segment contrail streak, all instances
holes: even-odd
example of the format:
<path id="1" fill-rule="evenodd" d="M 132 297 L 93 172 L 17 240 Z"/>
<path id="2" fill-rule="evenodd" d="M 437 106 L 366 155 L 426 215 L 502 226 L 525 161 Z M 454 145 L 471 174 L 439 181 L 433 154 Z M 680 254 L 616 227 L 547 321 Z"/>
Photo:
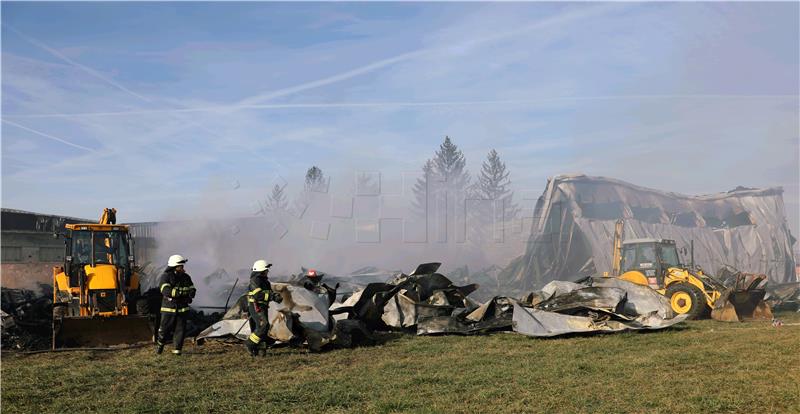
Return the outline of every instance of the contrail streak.
<path id="1" fill-rule="evenodd" d="M 529 25 L 516 29 L 462 42 L 445 48 L 439 47 L 424 48 L 373 62 L 358 68 L 320 79 L 290 87 L 263 93 L 242 99 L 238 103 L 231 105 L 220 105 L 203 108 L 186 108 L 159 110 L 105 112 L 101 115 L 146 114 L 196 112 L 224 112 L 253 109 L 296 108 L 351 107 L 359 107 L 380 106 L 381 104 L 364 103 L 350 104 L 334 104 L 335 106 L 323 106 L 327 104 L 298 104 L 301 106 L 258 106 L 261 102 L 336 83 L 361 75 L 401 62 L 427 54 L 451 50 L 468 49 L 481 44 L 519 35 L 531 31 L 562 24 L 621 7 L 616 4 L 612 4 L 581 9 L 548 17 Z M 70 59 L 59 52 L 10 27 L 8 28 L 29 42 L 45 50 L 65 61 L 132 95 L 149 102 L 150 100 L 130 90 L 97 72 Z M 389 104 L 383 106 L 434 106 L 438 104 L 422 103 L 409 103 L 405 104 Z M 440 105 L 460 105 L 457 103 L 445 103 Z M 57 114 L 54 116 L 71 116 L 67 114 Z M 459 103 L 468 106 L 471 103 Z M 85 114 L 74 114 L 80 116 Z"/>
<path id="2" fill-rule="evenodd" d="M 514 105 L 566 101 L 646 100 L 695 99 L 775 99 L 798 98 L 800 95 L 765 95 L 684 94 L 680 95 L 622 95 L 549 97 L 529 99 L 501 100 L 447 101 L 415 102 L 359 102 L 315 103 L 269 104 L 257 104 L 226 106 L 214 106 L 170 109 L 116 111 L 72 113 L 28 114 L 4 114 L 5 118 L 27 118 L 94 117 L 142 115 L 163 114 L 217 112 L 229 110 L 312 109 L 382 108 L 399 107 L 475 106 L 494 105 Z"/>
<path id="3" fill-rule="evenodd" d="M 18 124 L 14 122 L 3 119 L 2 122 L 16 127 L 30 132 L 35 134 L 52 140 L 57 141 L 75 148 L 81 149 L 93 153 L 97 152 L 96 150 L 77 144 L 71 142 L 61 138 L 39 131 L 30 128 L 23 125 Z"/>
<path id="4" fill-rule="evenodd" d="M 232 109 L 236 109 L 250 105 L 307 90 L 328 85 L 352 78 L 390 65 L 410 59 L 428 52 L 429 50 L 420 50 L 406 53 L 371 63 L 361 67 L 335 75 L 303 84 L 257 95 L 241 100 L 236 104 L 228 108 Z"/>
<path id="5" fill-rule="evenodd" d="M 60 52 L 21 32 L 7 24 L 3 24 L 6 28 L 28 42 L 44 50 L 63 61 L 82 70 L 87 73 L 124 92 L 137 98 L 148 102 L 152 102 L 151 99 L 134 92 L 99 72 L 93 69 L 79 63 L 71 59 Z"/>
<path id="6" fill-rule="evenodd" d="M 241 100 L 231 107 L 235 110 L 238 106 L 255 104 L 303 91 L 328 85 L 349 79 L 367 73 L 426 54 L 450 50 L 466 49 L 480 44 L 518 35 L 527 32 L 555 25 L 566 23 L 572 20 L 576 20 L 609 10 L 620 8 L 617 4 L 613 4 L 582 9 L 545 18 L 530 25 L 513 30 L 499 33 L 481 38 L 474 39 L 444 48 L 440 47 L 425 48 L 405 53 L 373 62 L 361 67 L 328 77 L 291 87 L 252 96 Z"/>
<path id="7" fill-rule="evenodd" d="M 95 70 L 69 58 L 58 51 L 35 39 L 6 24 L 5 27 L 33 45 L 42 49 L 70 65 L 80 69 L 94 77 L 138 99 L 153 104 L 153 100 L 135 92 L 118 83 Z M 180 121 L 199 128 L 218 138 L 225 138 L 203 125 L 193 120 L 188 120 L 180 118 L 175 118 Z M 173 114 L 181 113 L 182 108 L 168 109 L 152 110 L 156 113 Z M 245 148 L 248 153 L 265 160 L 270 161 L 280 167 L 280 163 L 262 156 L 250 148 Z M 55 117 L 70 118 L 70 115 L 58 115 Z M 30 118 L 36 118 L 36 116 L 30 116 Z M 146 109 L 144 113 L 149 112 Z"/>

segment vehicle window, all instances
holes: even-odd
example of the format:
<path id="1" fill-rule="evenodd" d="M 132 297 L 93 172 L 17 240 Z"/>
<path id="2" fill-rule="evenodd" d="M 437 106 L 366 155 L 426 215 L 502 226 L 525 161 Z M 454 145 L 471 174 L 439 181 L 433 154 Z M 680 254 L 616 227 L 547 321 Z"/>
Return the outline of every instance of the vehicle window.
<path id="1" fill-rule="evenodd" d="M 676 246 L 672 245 L 663 245 L 661 251 L 662 261 L 669 267 L 679 267 L 680 265 Z"/>
<path id="2" fill-rule="evenodd" d="M 94 260 L 96 264 L 113 264 L 112 252 L 113 246 L 113 239 L 106 237 L 107 233 L 96 232 L 94 235 Z"/>
<path id="3" fill-rule="evenodd" d="M 72 231 L 72 249 L 73 263 L 80 264 L 86 264 L 91 263 L 90 257 L 91 255 L 91 232 L 87 231 Z"/>
<path id="4" fill-rule="evenodd" d="M 642 244 L 638 246 L 638 256 L 637 260 L 640 265 L 647 263 L 653 264 L 656 260 L 656 255 L 655 246 L 652 244 Z"/>
<path id="5" fill-rule="evenodd" d="M 632 247 L 623 247 L 622 258 L 622 264 L 621 269 L 623 272 L 637 267 L 638 263 L 635 258 L 635 249 Z"/>
<path id="6" fill-rule="evenodd" d="M 95 232 L 94 237 L 94 254 L 95 264 L 113 264 L 123 266 L 127 264 L 127 241 L 122 232 Z"/>

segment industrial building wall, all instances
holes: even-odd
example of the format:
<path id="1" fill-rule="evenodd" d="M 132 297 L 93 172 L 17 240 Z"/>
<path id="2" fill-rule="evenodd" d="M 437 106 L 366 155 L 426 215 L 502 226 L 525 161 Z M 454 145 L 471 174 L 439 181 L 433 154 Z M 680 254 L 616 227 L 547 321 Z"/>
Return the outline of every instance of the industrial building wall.
<path id="1" fill-rule="evenodd" d="M 53 234 L 59 232 L 63 233 L 65 224 L 89 221 L 70 217 L 41 214 L 18 210 L 2 209 L 0 220 L 0 251 L 1 255 L 0 266 L 0 284 L 7 288 L 15 288 L 36 289 L 39 283 L 52 284 L 53 266 L 63 265 L 64 243 L 64 238 L 54 238 Z"/>
<path id="2" fill-rule="evenodd" d="M 3 287 L 33 289 L 37 288 L 39 283 L 52 284 L 52 267 L 63 264 L 64 243 L 63 239 L 54 239 L 51 233 L 9 232 L 3 231 L 0 240 L 0 250 L 2 254 L 2 260 L 0 266 L 0 278 Z"/>

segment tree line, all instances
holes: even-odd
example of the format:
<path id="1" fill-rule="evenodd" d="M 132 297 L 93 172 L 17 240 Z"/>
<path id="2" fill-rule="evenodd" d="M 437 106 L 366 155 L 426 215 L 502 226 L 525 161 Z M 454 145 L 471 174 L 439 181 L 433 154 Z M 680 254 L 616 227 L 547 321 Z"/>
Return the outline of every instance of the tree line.
<path id="1" fill-rule="evenodd" d="M 499 226 L 504 226 L 518 216 L 520 209 L 514 201 L 514 193 L 511 187 L 510 172 L 496 150 L 492 149 L 488 152 L 474 181 L 466 166 L 466 157 L 450 137 L 446 136 L 433 156 L 422 165 L 422 173 L 413 186 L 412 211 L 419 217 L 431 215 L 437 206 L 451 204 L 455 206 L 462 203 L 467 211 L 462 212 L 468 221 L 468 237 L 480 240 L 488 240 Z M 304 188 L 293 204 L 293 208 L 302 211 L 309 205 L 311 192 L 324 191 L 329 183 L 319 167 L 313 166 L 306 171 Z M 272 213 L 286 211 L 289 205 L 285 192 L 285 187 L 276 183 L 264 203 L 260 203 L 262 213 Z M 370 178 L 358 176 L 359 182 Z"/>

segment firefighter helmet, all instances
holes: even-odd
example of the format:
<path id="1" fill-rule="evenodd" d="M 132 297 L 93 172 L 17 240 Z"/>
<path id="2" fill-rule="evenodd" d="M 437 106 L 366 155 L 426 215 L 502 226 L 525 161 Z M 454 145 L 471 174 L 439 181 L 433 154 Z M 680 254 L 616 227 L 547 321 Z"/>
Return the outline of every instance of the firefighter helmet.
<path id="1" fill-rule="evenodd" d="M 273 264 L 269 263 L 262 259 L 258 259 L 260 260 L 255 261 L 252 267 L 252 271 L 257 272 L 262 272 L 268 269 Z"/>
<path id="2" fill-rule="evenodd" d="M 168 266 L 171 267 L 175 267 L 180 266 L 185 264 L 188 260 L 183 257 L 183 256 L 176 254 L 171 256 L 170 256 L 168 260 Z"/>

